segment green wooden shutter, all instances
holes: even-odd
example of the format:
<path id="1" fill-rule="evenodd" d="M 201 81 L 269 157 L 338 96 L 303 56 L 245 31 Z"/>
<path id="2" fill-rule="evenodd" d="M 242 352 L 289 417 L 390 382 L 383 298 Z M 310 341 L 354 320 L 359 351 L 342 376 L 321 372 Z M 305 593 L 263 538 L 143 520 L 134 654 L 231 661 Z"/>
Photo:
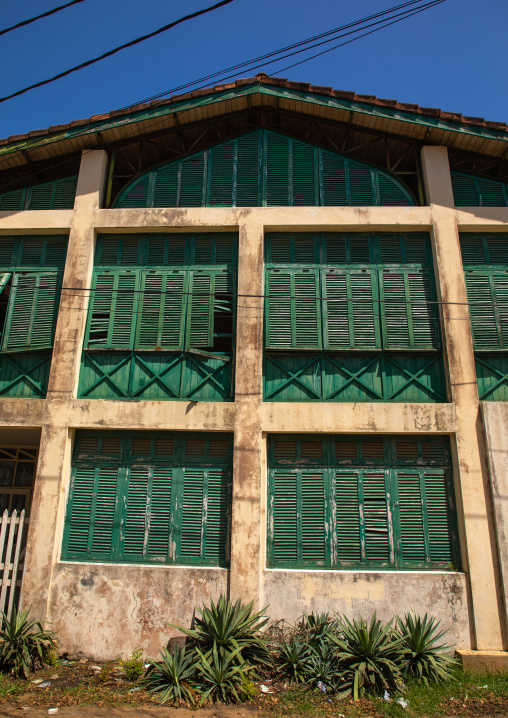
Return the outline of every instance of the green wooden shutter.
<path id="1" fill-rule="evenodd" d="M 231 207 L 234 205 L 233 198 L 235 179 L 236 142 L 231 141 L 218 146 L 209 151 L 210 165 L 210 193 L 209 202 L 210 206 L 218 206 Z"/>
<path id="2" fill-rule="evenodd" d="M 3 351 L 16 351 L 37 350 L 51 348 L 53 341 L 54 332 L 58 310 L 60 276 L 56 272 L 43 272 L 39 273 L 22 274 L 16 273 L 13 277 L 3 337 Z"/>
<path id="3" fill-rule="evenodd" d="M 380 290 L 384 348 L 389 349 L 395 348 L 406 349 L 434 349 L 439 347 L 439 332 L 436 305 L 432 303 L 434 299 L 432 290 L 431 277 L 430 273 L 407 270 L 386 269 L 380 272 Z"/>
<path id="4" fill-rule="evenodd" d="M 450 517 L 450 507 L 451 497 L 449 473 L 446 469 L 427 469 L 423 472 L 426 500 L 425 505 L 427 517 L 429 549 L 429 560 L 438 563 L 447 568 L 451 562 L 457 564 L 459 560 L 454 556 L 453 545 L 453 535 Z"/>
<path id="5" fill-rule="evenodd" d="M 26 196 L 27 188 L 0 195 L 0 211 L 23 211 L 25 208 Z"/>
<path id="6" fill-rule="evenodd" d="M 320 150 L 320 156 L 322 183 L 321 198 L 321 204 L 325 206 L 345 206 L 349 204 L 349 188 L 346 184 L 346 164 L 344 158 L 331 152 Z"/>
<path id="7" fill-rule="evenodd" d="M 465 281 L 475 350 L 487 350 L 505 348 L 508 344 L 508 330 L 506 326 L 506 319 L 508 315 L 508 274 L 503 273 L 474 271 L 465 273 Z"/>
<path id="8" fill-rule="evenodd" d="M 236 206 L 257 206 L 261 205 L 261 191 L 262 171 L 261 162 L 262 140 L 262 133 L 256 132 L 237 139 L 236 196 Z"/>
<path id="9" fill-rule="evenodd" d="M 349 160 L 348 166 L 349 172 L 350 198 L 350 204 L 354 206 L 371 206 L 378 203 L 375 200 L 375 195 L 373 183 L 373 169 L 367 166 Z"/>
<path id="10" fill-rule="evenodd" d="M 157 170 L 154 174 L 154 192 L 153 207 L 176 207 L 178 199 L 179 164 L 171 164 Z"/>
<path id="11" fill-rule="evenodd" d="M 115 201 L 114 206 L 125 208 L 152 207 L 152 200 L 150 193 L 150 189 L 152 185 L 152 173 L 141 176 L 130 184 L 121 192 L 117 201 Z"/>
<path id="12" fill-rule="evenodd" d="M 213 343 L 214 297 L 213 295 L 214 279 L 211 274 L 196 272 L 190 272 L 189 292 L 192 294 L 188 297 L 187 308 L 187 326 L 186 347 L 197 348 L 211 347 Z"/>
<path id="13" fill-rule="evenodd" d="M 452 186 L 455 206 L 479 206 L 480 204 L 476 183 L 474 177 L 453 172 L 451 174 Z"/>
<path id="14" fill-rule="evenodd" d="M 292 206 L 314 206 L 319 204 L 319 196 L 318 191 L 319 187 L 317 179 L 317 149 L 311 145 L 293 140 L 292 145 Z"/>
<path id="15" fill-rule="evenodd" d="M 313 270 L 268 270 L 267 274 L 266 327 L 266 345 L 270 348 L 316 349 L 322 347 L 321 324 L 321 303 L 319 287 L 319 271 Z"/>
<path id="16" fill-rule="evenodd" d="M 413 202 L 408 192 L 403 186 L 399 184 L 390 176 L 378 170 L 374 172 L 377 180 L 378 190 L 378 202 L 380 206 L 406 206 L 414 203 Z"/>
<path id="17" fill-rule="evenodd" d="M 375 349 L 381 347 L 378 313 L 378 308 L 375 302 L 377 298 L 377 283 L 375 273 L 370 271 L 365 272 L 352 270 L 331 270 L 322 272 L 323 290 L 323 295 L 327 300 L 324 304 L 324 345 L 326 349 Z"/>
<path id="18" fill-rule="evenodd" d="M 228 541 L 230 522 L 230 500 L 231 476 L 228 470 L 221 468 L 208 468 L 207 473 L 207 488 L 205 508 L 203 519 L 204 527 L 204 547 L 203 558 L 207 564 L 216 565 L 225 565 L 229 551 Z"/>
<path id="19" fill-rule="evenodd" d="M 92 506 L 94 494 L 95 474 L 99 470 L 93 467 L 86 467 L 80 466 L 73 469 L 67 511 L 66 527 L 65 529 L 63 558 L 87 558 L 89 554 L 89 539 L 91 524 Z"/>
<path id="20" fill-rule="evenodd" d="M 52 209 L 73 209 L 77 186 L 78 177 L 76 176 L 57 181 L 54 196 Z"/>
<path id="21" fill-rule="evenodd" d="M 386 471 L 374 471 L 362 470 L 360 474 L 361 540 L 363 558 L 365 562 L 377 565 L 387 565 L 393 563 L 393 538 L 390 509 L 388 499 L 390 492 L 388 488 Z"/>
<path id="22" fill-rule="evenodd" d="M 265 145 L 266 159 L 265 163 L 266 183 L 266 206 L 287 206 L 290 204 L 289 199 L 289 191 L 290 175 L 289 168 L 290 140 L 284 136 L 269 132 L 267 132 L 265 138 Z"/>
<path id="23" fill-rule="evenodd" d="M 14 238 L 10 237 L 0 237 L 0 267 L 5 268 L 11 267 L 14 259 L 13 254 L 14 254 L 15 242 Z"/>
<path id="24" fill-rule="evenodd" d="M 48 183 L 32 187 L 28 191 L 27 209 L 32 210 L 42 210 L 51 208 L 54 195 L 55 188 L 53 183 Z"/>
<path id="25" fill-rule="evenodd" d="M 325 470 L 272 469 L 270 473 L 269 538 L 269 563 L 274 566 L 309 566 L 324 567 L 330 565 L 329 532 L 327 525 L 325 487 Z"/>
<path id="26" fill-rule="evenodd" d="M 207 486 L 207 473 L 205 469 L 191 467 L 185 469 L 182 503 L 180 523 L 180 531 L 179 554 L 180 559 L 186 559 L 192 562 L 199 563 L 204 554 L 204 531 L 205 501 Z"/>
<path id="27" fill-rule="evenodd" d="M 494 207 L 499 206 L 505 206 L 508 204 L 507 200 L 506 185 L 499 182 L 493 182 L 479 178 L 477 181 L 482 206 L 490 206 Z"/>
<path id="28" fill-rule="evenodd" d="M 425 488 L 422 473 L 416 470 L 412 471 L 398 469 L 396 473 L 396 478 L 398 497 L 398 511 L 400 527 L 400 554 L 402 562 L 411 564 L 424 563 L 429 559 L 427 518 L 424 511 L 425 503 Z"/>
<path id="29" fill-rule="evenodd" d="M 338 564 L 358 564 L 361 560 L 360 519 L 359 489 L 358 491 L 359 478 L 357 470 L 334 470 L 335 490 L 336 536 L 337 556 Z"/>
<path id="30" fill-rule="evenodd" d="M 204 204 L 205 186 L 204 178 L 205 164 L 204 153 L 191 157 L 182 161 L 180 172 L 180 181 L 178 206 L 183 207 L 199 207 Z"/>
<path id="31" fill-rule="evenodd" d="M 134 341 L 134 332 L 136 324 L 137 314 L 139 282 L 139 272 L 129 270 L 113 272 L 97 272 L 94 278 L 86 342 L 87 348 L 132 348 Z"/>
<path id="32" fill-rule="evenodd" d="M 328 556 L 329 552 L 327 544 L 329 540 L 329 532 L 327 531 L 325 511 L 325 470 L 303 470 L 300 472 L 299 501 L 300 505 L 298 513 L 301 518 L 300 538 L 301 544 L 301 562 L 324 567 L 330 563 Z"/>
<path id="33" fill-rule="evenodd" d="M 182 349 L 184 344 L 186 295 L 184 295 L 185 271 L 144 271 L 141 277 L 141 291 L 138 309 L 135 349 L 150 349 L 167 348 Z"/>
<path id="34" fill-rule="evenodd" d="M 270 493 L 269 540 L 270 544 L 269 551 L 272 565 L 297 563 L 299 557 L 298 544 L 297 491 L 297 483 L 298 479 L 296 470 L 286 469 L 271 469 L 270 474 L 271 489 Z"/>
<path id="35" fill-rule="evenodd" d="M 123 547 L 123 559 L 131 561 L 139 560 L 144 561 L 167 562 L 169 550 L 169 538 L 171 499 L 172 471 L 171 467 L 150 467 L 132 466 L 128 471 L 128 485 L 126 502 Z"/>
<path id="36" fill-rule="evenodd" d="M 114 551 L 113 538 L 116 533 L 115 519 L 117 511 L 117 497 L 120 470 L 116 467 L 87 467 L 79 466 L 74 468 L 68 504 L 66 533 L 64 537 L 64 558 L 104 560 L 111 560 Z"/>

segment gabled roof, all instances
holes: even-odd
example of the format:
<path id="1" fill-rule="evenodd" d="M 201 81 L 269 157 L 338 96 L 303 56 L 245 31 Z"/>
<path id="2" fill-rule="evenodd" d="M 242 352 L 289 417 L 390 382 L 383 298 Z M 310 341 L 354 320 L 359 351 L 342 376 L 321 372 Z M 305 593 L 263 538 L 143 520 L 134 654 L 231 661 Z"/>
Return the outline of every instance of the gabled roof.
<path id="1" fill-rule="evenodd" d="M 250 97 L 251 106 L 254 97 L 282 101 L 288 109 L 302 110 L 314 114 L 309 105 L 317 106 L 319 117 L 327 115 L 335 120 L 368 126 L 376 126 L 379 130 L 412 136 L 430 143 L 462 146 L 496 156 L 499 144 L 508 142 L 508 132 L 506 123 L 486 121 L 482 119 L 401 102 L 311 85 L 306 83 L 259 75 L 208 89 L 196 90 L 185 94 L 99 115 L 42 130 L 35 130 L 0 140 L 0 157 L 6 160 L 8 155 L 21 150 L 32 152 L 44 148 L 51 154 L 49 146 L 57 143 L 65 153 L 95 144 L 99 146 L 121 139 L 128 127 L 132 132 L 132 124 L 139 124 L 139 132 L 148 131 L 155 120 L 160 121 L 175 115 L 187 115 L 194 110 L 218 115 L 231 110 Z"/>

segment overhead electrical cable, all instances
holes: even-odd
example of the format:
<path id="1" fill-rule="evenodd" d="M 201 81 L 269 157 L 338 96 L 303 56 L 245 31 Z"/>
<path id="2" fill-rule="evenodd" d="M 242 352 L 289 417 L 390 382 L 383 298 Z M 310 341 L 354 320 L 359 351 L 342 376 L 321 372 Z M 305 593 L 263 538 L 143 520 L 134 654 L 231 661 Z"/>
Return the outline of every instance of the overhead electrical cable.
<path id="1" fill-rule="evenodd" d="M 245 68 L 253 63 L 271 58 L 293 49 L 301 47 L 315 41 L 350 29 L 409 6 L 421 4 L 424 0 L 410 0 L 402 4 L 397 5 L 375 14 L 322 33 L 277 50 L 265 54 L 223 69 L 193 81 L 178 86 L 139 101 L 130 104 L 119 109 L 120 111 L 128 109 L 138 104 L 143 104 L 160 98 L 168 94 L 180 91 L 188 88 L 196 84 L 201 83 L 214 78 L 226 72 L 234 71 Z M 332 37 L 328 42 L 333 41 L 343 36 L 339 35 L 336 37 Z M 318 45 L 313 45 L 301 51 L 312 49 Z M 249 67 L 249 71 L 256 68 Z M 273 61 L 276 61 L 283 58 L 277 58 Z M 230 78 L 228 77 L 217 81 Z"/>
<path id="2" fill-rule="evenodd" d="M 365 36 L 383 29 L 389 25 L 394 24 L 422 11 L 429 9 L 446 1 L 447 0 L 430 0 L 423 5 L 420 4 L 416 9 L 412 8 L 404 13 L 400 13 L 398 19 L 393 20 L 394 16 L 390 18 L 386 18 L 378 23 L 373 23 L 358 30 L 362 30 L 373 25 L 377 25 L 388 20 L 392 20 L 392 22 L 376 27 L 368 33 L 352 38 L 349 41 L 338 46 L 339 47 L 345 44 L 349 44 Z M 412 0 L 401 5 L 395 6 L 374 16 L 373 15 L 343 27 L 346 28 L 355 25 L 362 25 L 368 20 L 381 15 L 385 15 L 407 6 L 415 6 L 423 0 Z M 126 110 L 138 104 L 142 104 L 153 99 L 157 99 L 161 97 L 191 86 L 200 82 L 203 78 L 199 80 L 176 87 L 140 102 L 137 102 L 120 109 Z M 21 146 L 19 145 L 12 149 L 12 153 L 17 152 L 22 152 L 30 149 L 31 146 L 39 141 L 37 137 L 26 142 Z M 73 135 L 73 140 L 85 134 L 90 134 L 90 128 L 88 127 Z M 102 144 L 92 149 L 103 149 L 109 146 L 114 145 L 116 141 L 102 143 Z M 252 70 L 266 66 L 267 62 L 253 67 L 249 67 L 246 71 L 250 72 Z M 71 161 L 74 158 L 70 158 L 49 167 L 49 169 Z M 213 81 L 219 83 L 231 78 L 231 76 L 224 76 Z M 326 36 L 331 32 L 335 33 L 337 30 L 333 30 L 314 37 L 318 38 Z M 307 40 L 288 47 L 296 47 L 300 45 L 305 44 L 314 38 Z M 273 55 L 279 55 L 282 50 L 267 54 L 267 58 Z M 161 118 L 154 126 L 161 125 L 165 122 L 165 118 Z M 313 55 L 309 58 L 305 58 L 297 64 L 302 64 L 308 60 L 313 59 Z M 126 137 L 137 134 L 137 128 L 131 133 L 127 133 Z M 0 187 L 0 189 L 5 191 L 9 184 Z M 210 85 L 201 85 L 198 89 L 204 89 Z M 332 40 L 335 40 L 342 36 L 332 37 Z M 277 57 L 275 61 L 278 61 L 284 58 Z M 326 51 L 338 48 L 336 47 L 326 49 Z M 241 63 L 242 67 L 249 63 Z M 29 176 L 36 176 L 36 172 Z M 85 150 L 85 153 L 94 150 Z M 10 154 L 10 152 L 5 152 L 4 155 Z M 207 77 L 215 77 L 215 75 L 211 75 Z M 284 71 L 279 69 L 277 72 Z M 312 47 L 308 47 L 307 49 L 312 49 Z M 239 67 L 241 65 L 233 67 Z"/>
<path id="3" fill-rule="evenodd" d="M 8 100 L 21 95 L 29 91 L 53 82 L 98 62 L 119 52 L 160 34 L 182 23 L 217 9 L 235 1 L 233 0 L 221 0 L 221 1 L 209 7 L 187 15 L 162 27 L 157 30 L 135 39 L 111 50 L 93 59 L 89 60 L 74 67 L 58 74 L 48 79 L 34 84 L 4 97 L 0 98 L 0 102 L 4 102 Z"/>
<path id="4" fill-rule="evenodd" d="M 84 0 L 73 0 L 63 5 L 59 6 L 41 14 L 20 22 L 10 27 L 0 30 L 0 36 L 4 35 L 12 31 L 28 25 L 38 20 L 43 18 L 48 17 L 60 11 L 79 3 L 84 2 Z"/>

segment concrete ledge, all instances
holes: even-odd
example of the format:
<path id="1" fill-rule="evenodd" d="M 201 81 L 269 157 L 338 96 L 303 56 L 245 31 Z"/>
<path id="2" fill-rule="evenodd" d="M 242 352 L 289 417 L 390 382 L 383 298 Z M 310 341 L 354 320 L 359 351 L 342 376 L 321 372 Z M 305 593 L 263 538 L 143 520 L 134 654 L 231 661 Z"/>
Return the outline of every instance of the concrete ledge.
<path id="1" fill-rule="evenodd" d="M 456 655 L 461 661 L 463 669 L 476 673 L 482 673 L 486 672 L 497 673 L 508 673 L 508 652 L 500 651 L 457 650 Z"/>

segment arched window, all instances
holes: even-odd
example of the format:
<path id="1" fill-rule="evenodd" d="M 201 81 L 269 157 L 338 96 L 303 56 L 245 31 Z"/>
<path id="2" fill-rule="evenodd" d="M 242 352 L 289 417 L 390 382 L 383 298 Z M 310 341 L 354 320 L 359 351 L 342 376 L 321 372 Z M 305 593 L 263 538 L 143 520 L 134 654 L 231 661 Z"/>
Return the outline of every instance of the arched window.
<path id="1" fill-rule="evenodd" d="M 268 130 L 258 130 L 176 161 L 155 168 L 141 175 L 126 186 L 117 198 L 113 206 L 121 208 L 137 207 L 276 206 L 410 206 L 416 204 L 407 188 L 390 173 L 318 147 Z"/>

